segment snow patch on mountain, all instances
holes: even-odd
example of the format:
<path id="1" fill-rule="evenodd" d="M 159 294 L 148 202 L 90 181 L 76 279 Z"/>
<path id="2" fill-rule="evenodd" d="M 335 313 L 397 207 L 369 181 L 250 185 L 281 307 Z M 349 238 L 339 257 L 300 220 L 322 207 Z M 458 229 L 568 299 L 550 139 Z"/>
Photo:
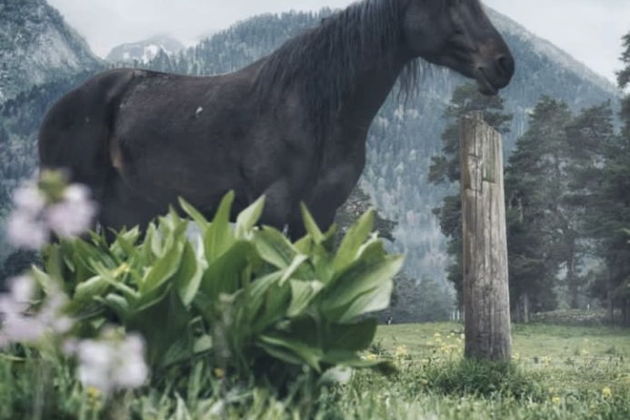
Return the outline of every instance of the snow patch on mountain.
<path id="1" fill-rule="evenodd" d="M 107 61 L 114 63 L 132 63 L 136 61 L 140 63 L 148 63 L 162 53 L 169 55 L 174 55 L 186 47 L 181 42 L 167 35 L 158 35 L 146 40 L 130 43 L 126 43 L 113 48 L 106 58 Z"/>

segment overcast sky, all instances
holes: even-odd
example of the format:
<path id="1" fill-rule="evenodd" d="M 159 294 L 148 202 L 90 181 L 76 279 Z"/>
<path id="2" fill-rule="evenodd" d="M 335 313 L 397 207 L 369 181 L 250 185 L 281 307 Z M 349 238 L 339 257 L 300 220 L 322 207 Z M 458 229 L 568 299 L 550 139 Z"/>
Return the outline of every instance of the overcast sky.
<path id="1" fill-rule="evenodd" d="M 350 4 L 351 0 L 143 0 L 47 0 L 50 4 L 59 9 L 70 24 L 84 36 L 97 54 L 104 56 L 115 46 L 125 42 L 141 40 L 160 33 L 168 33 L 188 44 L 192 44 L 202 35 L 225 28 L 235 22 L 260 13 L 292 10 L 314 10 L 325 6 L 340 7 Z M 612 81 L 616 70 L 620 68 L 621 36 L 630 31 L 630 0 L 485 0 L 486 4 L 509 16 L 536 34 L 549 40 Z"/>

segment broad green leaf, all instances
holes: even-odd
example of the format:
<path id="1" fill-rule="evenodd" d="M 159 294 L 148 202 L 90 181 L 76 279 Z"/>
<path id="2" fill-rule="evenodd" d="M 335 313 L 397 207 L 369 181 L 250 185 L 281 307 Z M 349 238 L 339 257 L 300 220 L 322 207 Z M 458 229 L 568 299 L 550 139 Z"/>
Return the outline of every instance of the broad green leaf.
<path id="1" fill-rule="evenodd" d="M 377 328 L 377 320 L 373 318 L 365 319 L 353 324 L 332 324 L 327 331 L 326 344 L 326 349 L 333 350 L 347 350 L 353 352 L 367 349 L 373 341 Z"/>
<path id="2" fill-rule="evenodd" d="M 292 340 L 288 338 L 279 337 L 275 336 L 261 335 L 258 340 L 261 344 L 273 346 L 277 348 L 283 348 L 290 351 L 318 372 L 321 371 L 319 363 L 322 358 L 323 354 L 322 350 L 318 348 L 312 347 L 298 341 Z"/>
<path id="3" fill-rule="evenodd" d="M 389 307 L 391 299 L 391 295 L 393 290 L 393 282 L 391 279 L 384 282 L 380 285 L 358 296 L 345 310 L 343 314 L 338 319 L 340 323 L 349 322 L 353 322 L 359 317 L 365 314 L 385 309 Z"/>
<path id="4" fill-rule="evenodd" d="M 192 245 L 189 241 L 185 241 L 184 248 L 179 269 L 174 276 L 175 286 L 185 306 L 188 306 L 192 302 L 200 286 L 203 274 L 207 266 L 206 260 L 198 257 Z"/>
<path id="5" fill-rule="evenodd" d="M 290 280 L 291 292 L 291 301 L 287 312 L 287 316 L 294 317 L 302 315 L 305 310 L 311 302 L 324 287 L 323 283 L 316 281 L 310 281 Z"/>
<path id="6" fill-rule="evenodd" d="M 206 334 L 204 334 L 196 339 L 194 343 L 193 350 L 195 354 L 203 353 L 207 352 L 211 350 L 213 346 L 212 339 L 212 337 Z"/>
<path id="7" fill-rule="evenodd" d="M 178 270 L 180 265 L 184 248 L 182 241 L 177 242 L 179 243 L 174 243 L 170 248 L 166 249 L 162 256 L 161 255 L 145 273 L 140 285 L 140 292 L 141 296 L 160 287 L 160 286 L 173 277 Z"/>
<path id="8" fill-rule="evenodd" d="M 140 236 L 140 232 L 138 227 L 136 227 L 129 231 L 121 233 L 117 235 L 115 240 L 111 247 L 112 252 L 121 254 L 130 257 L 137 253 L 136 246 L 138 240 Z"/>
<path id="9" fill-rule="evenodd" d="M 314 245 L 313 238 L 308 234 L 303 237 L 294 243 L 294 247 L 301 253 L 307 255 L 311 254 L 312 249 Z"/>
<path id="10" fill-rule="evenodd" d="M 144 238 L 144 240 L 139 251 L 142 263 L 148 265 L 152 263 L 155 259 L 155 254 L 152 248 L 153 239 L 157 234 L 157 229 L 155 223 L 151 222 L 148 226 Z"/>
<path id="11" fill-rule="evenodd" d="M 234 192 L 232 190 L 224 196 L 214 217 L 211 224 L 205 231 L 204 246 L 206 254 L 206 258 L 210 263 L 227 251 L 234 242 L 235 238 L 230 223 L 231 210 L 234 199 Z"/>
<path id="12" fill-rule="evenodd" d="M 178 200 L 180 206 L 188 216 L 197 223 L 198 226 L 203 233 L 208 227 L 209 223 L 206 218 L 189 203 L 181 197 Z"/>
<path id="13" fill-rule="evenodd" d="M 288 363 L 299 365 L 303 363 L 303 360 L 292 352 L 280 347 L 259 342 L 257 345 L 270 355 L 270 356 Z"/>
<path id="14" fill-rule="evenodd" d="M 101 276 L 95 276 L 86 281 L 82 282 L 76 287 L 74 295 L 72 298 L 73 303 L 77 302 L 78 303 L 87 302 L 91 300 L 95 297 L 104 294 L 110 286 L 109 282 Z"/>
<path id="15" fill-rule="evenodd" d="M 300 205 L 303 220 L 306 230 L 312 239 L 316 244 L 321 244 L 325 237 L 319 228 L 317 224 L 305 204 L 302 202 Z"/>
<path id="16" fill-rule="evenodd" d="M 362 215 L 356 223 L 348 230 L 343 239 L 333 262 L 333 269 L 335 273 L 340 273 L 352 263 L 360 247 L 368 238 L 373 229 L 374 219 L 374 210 L 370 209 L 369 211 Z"/>
<path id="17" fill-rule="evenodd" d="M 357 317 L 368 312 L 384 309 L 389 305 L 393 283 L 392 279 L 399 272 L 402 267 L 404 259 L 402 256 L 388 256 L 379 261 L 373 261 L 353 266 L 336 281 L 334 286 L 328 290 L 322 305 L 322 310 L 328 319 L 342 323 L 351 322 Z"/>
<path id="18" fill-rule="evenodd" d="M 302 265 L 306 261 L 308 260 L 308 256 L 300 254 L 297 254 L 291 263 L 291 265 L 285 269 L 281 279 L 280 280 L 280 284 L 284 283 L 291 278 Z"/>
<path id="19" fill-rule="evenodd" d="M 95 261 L 91 263 L 96 273 L 104 279 L 107 280 L 110 285 L 124 294 L 126 299 L 133 301 L 140 299 L 140 294 L 135 290 L 126 285 L 115 277 L 115 270 L 111 270 L 107 268 L 100 263 Z"/>
<path id="20" fill-rule="evenodd" d="M 271 273 L 260 278 L 256 278 L 252 283 L 250 291 L 250 297 L 255 299 L 259 297 L 262 299 L 271 286 L 275 284 L 277 285 L 279 284 L 285 270 L 280 270 L 275 272 Z"/>
<path id="21" fill-rule="evenodd" d="M 192 354 L 192 343 L 189 326 L 191 318 L 186 308 L 176 292 L 171 291 L 159 302 L 139 312 L 133 314 L 127 319 L 126 326 L 128 331 L 138 331 L 146 341 L 148 363 L 153 367 L 164 367 L 171 361 L 165 357 L 172 347 L 188 346 Z"/>
<path id="22" fill-rule="evenodd" d="M 257 200 L 238 215 L 236 222 L 236 236 L 239 238 L 244 238 L 247 233 L 257 224 L 263 212 L 264 207 L 265 203 L 265 196 L 263 195 Z"/>
<path id="23" fill-rule="evenodd" d="M 333 256 L 329 253 L 328 253 L 323 244 L 321 245 L 316 245 L 310 254 L 313 268 L 313 273 L 316 278 L 326 284 L 328 284 L 334 278 L 333 263 Z"/>
<path id="24" fill-rule="evenodd" d="M 45 265 L 45 272 L 51 277 L 59 281 L 63 282 L 64 277 L 63 274 L 63 262 L 59 244 L 52 244 L 47 247 L 44 253 Z"/>
<path id="25" fill-rule="evenodd" d="M 265 226 L 262 230 L 256 232 L 254 236 L 254 241 L 257 249 L 262 259 L 278 268 L 285 269 L 289 267 L 298 253 L 297 249 L 293 245 L 284 235 L 277 230 L 273 228 Z"/>
<path id="26" fill-rule="evenodd" d="M 129 317 L 130 313 L 130 308 L 129 303 L 126 299 L 121 296 L 116 294 L 111 293 L 104 298 L 98 298 L 102 301 L 104 305 L 108 307 L 115 312 L 118 317 L 124 322 Z"/>
<path id="27" fill-rule="evenodd" d="M 150 238 L 150 248 L 153 259 L 158 258 L 165 253 L 164 248 L 164 233 L 160 229 L 156 227 L 154 234 Z"/>
<path id="28" fill-rule="evenodd" d="M 202 278 L 200 288 L 210 299 L 217 299 L 221 293 L 232 294 L 240 288 L 243 274 L 250 265 L 255 256 L 255 250 L 251 242 L 239 240 L 237 240 L 228 250 L 219 257 L 210 263 Z"/>
<path id="29" fill-rule="evenodd" d="M 271 325 L 285 317 L 290 301 L 290 288 L 288 283 L 281 285 L 278 283 L 272 283 L 266 291 L 261 309 L 257 312 L 257 316 L 253 321 L 252 331 L 262 331 Z"/>
<path id="30" fill-rule="evenodd" d="M 47 295 L 53 292 L 57 289 L 57 285 L 55 281 L 45 272 L 36 266 L 33 265 L 31 268 L 31 272 L 35 280 L 44 291 Z"/>

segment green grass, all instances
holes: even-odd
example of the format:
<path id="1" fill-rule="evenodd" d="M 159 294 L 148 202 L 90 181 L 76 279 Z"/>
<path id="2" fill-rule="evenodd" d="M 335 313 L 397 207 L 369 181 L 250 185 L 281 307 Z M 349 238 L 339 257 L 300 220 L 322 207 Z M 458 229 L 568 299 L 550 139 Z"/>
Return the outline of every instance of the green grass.
<path id="1" fill-rule="evenodd" d="M 33 407 L 43 405 L 47 410 L 41 419 L 135 419 L 150 420 L 263 419 L 310 419 L 335 420 L 339 419 L 500 420 L 630 420 L 630 330 L 605 327 L 575 327 L 534 324 L 514 327 L 514 363 L 509 366 L 461 362 L 463 325 L 452 323 L 387 326 L 381 327 L 368 359 L 377 355 L 390 359 L 397 368 L 397 373 L 384 375 L 369 371 L 356 372 L 347 384 L 324 388 L 321 393 L 313 392 L 309 380 L 280 398 L 264 388 L 243 384 L 229 387 L 215 379 L 209 382 L 194 373 L 183 375 L 180 379 L 184 385 L 177 394 L 169 389 L 146 389 L 134 394 L 120 395 L 104 409 L 101 397 L 81 391 L 64 367 L 56 366 L 43 376 L 41 368 L 28 359 L 18 362 L 0 356 L 0 418 L 14 420 L 32 418 Z M 53 385 L 45 392 L 41 382 L 44 377 Z"/>
<path id="2" fill-rule="evenodd" d="M 515 363 L 528 373 L 543 376 L 543 380 L 549 387 L 585 389 L 611 387 L 630 388 L 630 330 L 616 327 L 586 327 L 539 324 L 513 325 L 513 356 Z M 408 324 L 392 326 L 384 326 L 379 329 L 376 342 L 386 349 L 393 349 L 397 346 L 405 346 L 413 358 L 425 359 L 437 355 L 455 360 L 460 356 L 463 347 L 457 338 L 463 333 L 463 325 L 454 323 L 435 323 L 431 324 Z"/>

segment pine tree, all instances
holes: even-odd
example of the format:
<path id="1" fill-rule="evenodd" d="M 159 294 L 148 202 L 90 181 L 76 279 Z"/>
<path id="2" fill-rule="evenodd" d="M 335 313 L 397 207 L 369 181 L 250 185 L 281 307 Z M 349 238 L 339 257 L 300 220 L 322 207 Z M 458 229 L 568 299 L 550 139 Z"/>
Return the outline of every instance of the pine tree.
<path id="1" fill-rule="evenodd" d="M 454 92 L 450 103 L 443 116 L 447 120 L 448 124 L 442 135 L 442 154 L 432 158 L 429 176 L 429 181 L 434 184 L 449 184 L 454 187 L 459 186 L 460 174 L 459 143 L 459 119 L 471 111 L 482 111 L 486 122 L 494 128 L 503 133 L 509 131 L 509 125 L 513 116 L 504 112 L 504 100 L 499 96 L 486 96 L 479 93 L 477 87 L 473 84 L 466 84 L 457 88 Z M 461 224 L 461 202 L 459 193 L 444 197 L 441 207 L 436 208 L 432 211 L 439 219 L 441 231 L 448 239 L 448 254 L 452 257 L 452 262 L 448 269 L 447 279 L 452 282 L 457 292 L 458 300 L 461 304 L 462 278 L 461 255 L 462 251 Z"/>
<path id="2" fill-rule="evenodd" d="M 621 308 L 621 322 L 630 326 L 630 232 L 626 229 L 630 229 L 630 94 L 626 94 L 622 101 L 621 119 L 624 125 L 620 136 L 616 137 L 608 149 L 600 177 L 602 183 L 599 198 L 600 203 L 595 209 L 592 226 L 594 236 L 600 239 L 600 252 L 606 263 L 607 270 L 606 277 L 607 298 L 610 318 L 615 319 L 615 308 Z M 622 38 L 624 50 L 621 59 L 624 67 L 618 74 L 618 82 L 620 89 L 626 89 L 630 84 L 630 32 Z"/>
<path id="3" fill-rule="evenodd" d="M 568 191 L 565 197 L 565 203 L 572 212 L 575 219 L 578 234 L 575 249 L 579 259 L 583 259 L 587 257 L 599 257 L 602 253 L 594 232 L 600 228 L 598 209 L 607 205 L 602 193 L 602 170 L 605 164 L 615 136 L 613 122 L 613 111 L 609 101 L 600 105 L 583 110 L 567 127 L 567 132 L 569 161 L 567 167 L 567 173 L 569 177 Z M 576 300 L 578 292 L 583 293 L 589 277 L 598 278 L 597 275 L 579 277 L 576 272 L 567 272 L 567 281 L 572 301 Z M 597 291 L 598 283 L 594 281 L 590 286 L 590 294 L 605 296 L 606 291 Z"/>
<path id="4" fill-rule="evenodd" d="M 529 310 L 552 310 L 556 304 L 553 290 L 559 270 L 564 263 L 568 272 L 575 268 L 575 248 L 577 237 L 574 217 L 563 203 L 563 197 L 567 184 L 566 168 L 567 164 L 567 137 L 565 129 L 571 120 L 571 114 L 566 104 L 544 96 L 531 113 L 528 131 L 518 140 L 516 149 L 509 160 L 509 166 L 506 171 L 506 195 L 508 219 L 508 244 L 511 298 L 517 319 L 527 321 Z"/>

